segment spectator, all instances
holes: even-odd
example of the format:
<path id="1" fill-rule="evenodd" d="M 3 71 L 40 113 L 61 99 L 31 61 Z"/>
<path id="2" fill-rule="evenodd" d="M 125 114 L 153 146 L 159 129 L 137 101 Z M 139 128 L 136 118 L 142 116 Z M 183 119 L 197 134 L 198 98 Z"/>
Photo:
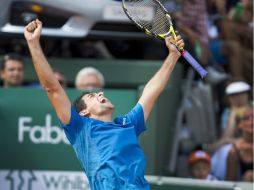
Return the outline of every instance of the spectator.
<path id="1" fill-rule="evenodd" d="M 204 66 L 208 64 L 207 53 L 207 47 L 209 42 L 209 38 L 206 25 L 207 23 L 206 19 L 207 19 L 206 1 L 194 0 L 185 0 L 183 3 L 182 9 L 180 13 L 180 15 L 178 15 L 178 20 L 177 24 L 179 29 L 182 32 L 187 36 L 189 43 L 191 47 L 190 49 L 195 49 L 196 51 L 196 55 Z"/>
<path id="2" fill-rule="evenodd" d="M 242 133 L 241 137 L 235 140 L 231 149 L 228 156 L 227 163 L 227 172 L 226 179 L 232 181 L 246 181 L 253 182 L 253 106 L 247 106 L 249 107 L 245 108 L 243 116 L 239 117 L 236 118 L 237 125 L 238 127 L 242 132 Z"/>
<path id="3" fill-rule="evenodd" d="M 253 5 L 252 1 L 248 0 L 241 0 L 237 3 L 227 12 L 226 8 L 226 0 L 215 0 L 214 2 L 219 14 L 219 26 L 221 31 L 222 41 L 221 46 L 219 51 L 221 51 L 223 55 L 227 57 L 228 61 L 228 68 L 231 75 L 235 78 L 240 78 L 246 81 L 252 85 L 253 83 L 253 22 Z"/>
<path id="4" fill-rule="evenodd" d="M 212 173 L 216 178 L 220 180 L 241 181 L 253 181 L 253 105 L 248 105 L 243 111 L 243 115 L 236 117 L 236 122 L 237 126 L 242 132 L 240 138 L 235 138 L 229 143 L 224 144 L 219 147 L 214 153 L 212 157 Z"/>
<path id="5" fill-rule="evenodd" d="M 213 151 L 218 149 L 221 145 L 229 143 L 232 143 L 235 137 L 239 137 L 240 133 L 240 132 L 236 125 L 236 118 L 242 116 L 244 108 L 245 109 L 250 104 L 249 95 L 248 93 L 251 91 L 251 87 L 246 82 L 240 81 L 236 81 L 238 82 L 233 82 L 231 83 L 227 86 L 225 91 L 229 102 L 229 107 L 225 108 L 222 114 L 221 119 L 221 130 L 222 134 L 220 139 L 212 145 L 211 149 L 212 153 Z"/>
<path id="6" fill-rule="evenodd" d="M 3 83 L 3 87 L 13 87 L 22 86 L 24 77 L 24 61 L 22 57 L 18 54 L 14 53 L 10 53 L 6 55 L 5 55 L 2 63 L 0 73 L 0 77 Z"/>
<path id="7" fill-rule="evenodd" d="M 194 152 L 189 156 L 188 161 L 189 170 L 192 178 L 198 179 L 215 180 L 216 180 L 216 178 L 210 174 L 211 160 L 211 158 L 209 154 L 204 151 L 199 150 Z"/>
<path id="8" fill-rule="evenodd" d="M 250 103 L 249 96 L 251 89 L 250 85 L 245 82 L 241 81 L 236 81 L 238 82 L 233 82 L 231 83 L 227 86 L 225 91 L 229 101 L 229 107 L 224 110 L 222 115 L 221 124 L 222 130 L 225 136 L 229 137 L 233 137 L 235 133 L 236 126 L 235 125 L 235 118 L 240 115 L 241 115 L 244 108 Z"/>
<path id="9" fill-rule="evenodd" d="M 87 90 L 100 89 L 104 87 L 105 81 L 104 83 L 104 78 L 101 72 L 98 70 L 92 67 L 86 67 L 82 69 L 77 73 L 75 81 L 75 87 L 79 90 Z"/>
<path id="10" fill-rule="evenodd" d="M 183 3 L 182 9 L 177 16 L 178 20 L 177 24 L 179 30 L 185 34 L 188 40 L 190 48 L 194 50 L 194 54 L 201 64 L 205 66 L 209 74 L 206 79 L 209 83 L 214 84 L 220 83 L 228 78 L 228 75 L 222 71 L 216 70 L 214 63 L 214 59 L 211 52 L 209 48 L 210 41 L 208 29 L 208 16 L 207 5 L 206 0 L 201 1 L 199 0 L 185 0 Z M 218 67 L 218 65 L 215 66 Z"/>

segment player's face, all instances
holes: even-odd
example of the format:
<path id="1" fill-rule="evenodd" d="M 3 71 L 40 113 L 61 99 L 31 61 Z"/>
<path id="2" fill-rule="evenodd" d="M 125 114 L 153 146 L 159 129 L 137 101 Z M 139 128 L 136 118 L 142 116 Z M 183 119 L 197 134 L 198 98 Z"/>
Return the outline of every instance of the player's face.
<path id="1" fill-rule="evenodd" d="M 103 115 L 114 110 L 114 105 L 105 97 L 103 92 L 98 92 L 100 93 L 91 93 L 84 95 L 83 100 L 84 100 L 86 105 L 86 109 L 92 114 L 97 115 Z"/>
<path id="2" fill-rule="evenodd" d="M 22 62 L 14 60 L 10 60 L 6 61 L 4 70 L 1 73 L 1 77 L 4 82 L 5 85 L 8 86 L 19 86 L 23 82 L 24 72 L 24 67 Z"/>

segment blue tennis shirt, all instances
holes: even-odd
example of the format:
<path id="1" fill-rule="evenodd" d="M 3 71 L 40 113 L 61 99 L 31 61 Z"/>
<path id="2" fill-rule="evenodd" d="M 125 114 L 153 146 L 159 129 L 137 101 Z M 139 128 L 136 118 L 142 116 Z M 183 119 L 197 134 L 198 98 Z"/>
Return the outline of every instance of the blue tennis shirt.
<path id="1" fill-rule="evenodd" d="M 146 165 L 144 154 L 138 142 L 138 136 L 146 129 L 144 119 L 143 107 L 138 103 L 130 112 L 122 117 L 118 117 L 111 122 L 106 122 L 82 116 L 77 113 L 73 107 L 71 109 L 71 118 L 69 124 L 63 125 L 60 121 L 60 123 L 63 128 L 68 139 L 72 145 L 79 160 L 88 178 L 91 189 L 96 190 L 150 190 L 149 186 L 144 177 L 144 173 Z"/>

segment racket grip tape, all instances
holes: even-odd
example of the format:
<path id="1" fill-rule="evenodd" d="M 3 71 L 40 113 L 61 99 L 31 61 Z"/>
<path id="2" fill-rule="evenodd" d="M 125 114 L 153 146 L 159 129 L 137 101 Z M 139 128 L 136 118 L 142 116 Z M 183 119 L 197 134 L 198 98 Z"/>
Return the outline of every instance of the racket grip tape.
<path id="1" fill-rule="evenodd" d="M 194 59 L 188 51 L 184 50 L 181 53 L 182 55 L 194 69 L 198 72 L 201 77 L 202 78 L 203 78 L 209 73 Z"/>

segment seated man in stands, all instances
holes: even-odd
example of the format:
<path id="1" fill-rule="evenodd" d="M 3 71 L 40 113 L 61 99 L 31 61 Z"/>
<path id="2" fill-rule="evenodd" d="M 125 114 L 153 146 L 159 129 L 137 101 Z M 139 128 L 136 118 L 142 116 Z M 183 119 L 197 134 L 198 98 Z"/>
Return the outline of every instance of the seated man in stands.
<path id="1" fill-rule="evenodd" d="M 6 55 L 5 55 L 2 62 L 0 70 L 0 77 L 2 81 L 3 85 L 3 87 L 13 87 L 22 86 L 24 77 L 24 63 L 23 58 L 19 55 L 15 53 L 11 53 Z"/>
<path id="2" fill-rule="evenodd" d="M 75 87 L 79 90 L 85 90 L 102 89 L 104 86 L 104 78 L 101 72 L 98 70 L 92 67 L 86 67 L 82 69 L 77 73 L 75 81 Z"/>

